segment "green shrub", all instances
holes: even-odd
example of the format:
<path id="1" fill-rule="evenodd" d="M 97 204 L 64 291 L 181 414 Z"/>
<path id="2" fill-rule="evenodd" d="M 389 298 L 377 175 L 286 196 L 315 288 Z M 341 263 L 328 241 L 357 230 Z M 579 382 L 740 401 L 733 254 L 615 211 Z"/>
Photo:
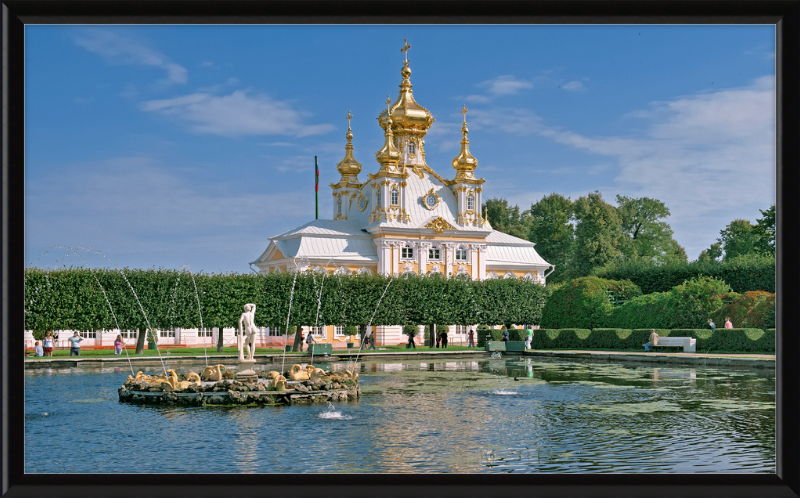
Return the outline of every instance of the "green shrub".
<path id="1" fill-rule="evenodd" d="M 692 337 L 696 339 L 696 352 L 762 352 L 775 353 L 775 336 L 760 329 L 748 328 L 737 328 L 731 329 L 717 328 L 715 333 L 708 329 L 671 329 L 671 337 Z"/>
<path id="2" fill-rule="evenodd" d="M 500 341 L 502 337 L 502 332 L 498 329 L 492 329 L 486 325 L 480 325 L 476 333 L 477 335 L 477 347 L 485 347 L 486 343 L 486 335 L 492 335 L 490 340 L 495 341 Z"/>
<path id="3" fill-rule="evenodd" d="M 418 327 L 415 325 L 413 325 L 408 324 L 403 327 L 403 334 L 405 334 L 409 336 L 416 336 L 418 333 Z"/>
<path id="4" fill-rule="evenodd" d="M 641 291 L 636 285 L 629 281 L 618 282 L 590 276 L 572 280 L 554 289 L 546 302 L 542 312 L 541 327 L 546 328 L 561 328 L 570 327 L 588 329 L 605 326 L 607 316 L 615 307 L 609 300 L 609 292 L 613 292 L 616 298 L 620 300 L 628 300 L 641 295 Z"/>
<path id="5" fill-rule="evenodd" d="M 759 290 L 775 293 L 775 261 L 774 256 L 762 255 L 743 255 L 724 262 L 703 263 L 697 262 L 659 266 L 646 261 L 628 261 L 594 269 L 592 274 L 601 278 L 617 280 L 626 279 L 638 285 L 645 294 L 656 292 L 666 292 L 687 279 L 700 276 L 715 277 L 727 282 L 737 294 Z"/>
<path id="6" fill-rule="evenodd" d="M 736 328 L 752 328 L 765 329 L 770 325 L 769 321 L 772 320 L 771 326 L 774 326 L 775 295 L 765 291 L 749 291 L 742 294 L 730 293 L 730 301 L 710 316 L 718 326 L 722 328 L 726 316 L 730 318 Z"/>
<path id="7" fill-rule="evenodd" d="M 449 326 L 447 325 L 441 325 L 437 324 L 436 326 L 436 330 L 437 334 L 445 333 L 449 333 Z"/>
<path id="8" fill-rule="evenodd" d="M 356 336 L 358 333 L 358 327 L 354 325 L 346 325 L 344 329 L 344 334 L 349 338 L 352 336 Z"/>

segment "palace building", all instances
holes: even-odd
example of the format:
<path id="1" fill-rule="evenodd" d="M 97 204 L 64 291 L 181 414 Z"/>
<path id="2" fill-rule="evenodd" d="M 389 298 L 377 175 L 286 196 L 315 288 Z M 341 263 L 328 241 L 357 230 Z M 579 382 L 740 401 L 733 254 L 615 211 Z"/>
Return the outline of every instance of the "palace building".
<path id="1" fill-rule="evenodd" d="M 362 179 L 362 165 L 354 158 L 349 111 L 344 158 L 337 164 L 340 180 L 332 184 L 333 220 L 318 219 L 272 237 L 265 251 L 252 263 L 263 273 L 279 271 L 322 271 L 340 274 L 375 272 L 390 275 L 418 274 L 465 275 L 477 280 L 497 278 L 522 278 L 544 285 L 546 277 L 554 267 L 537 254 L 534 243 L 494 230 L 481 210 L 485 179 L 476 177 L 478 160 L 470 153 L 465 105 L 462 110 L 463 118 L 461 150 L 452 161 L 453 172 L 437 165 L 438 173 L 425 160 L 425 136 L 435 120 L 431 113 L 415 100 L 412 90 L 407 43 L 402 50 L 406 56 L 402 69 L 399 96 L 392 104 L 390 98 L 377 119 L 384 132 L 384 142 L 375 154 L 377 168 Z M 407 340 L 400 326 L 374 328 L 376 344 L 397 344 Z M 336 343 L 346 339 L 332 323 L 314 331 L 319 340 Z M 465 332 L 451 327 L 451 335 Z"/>

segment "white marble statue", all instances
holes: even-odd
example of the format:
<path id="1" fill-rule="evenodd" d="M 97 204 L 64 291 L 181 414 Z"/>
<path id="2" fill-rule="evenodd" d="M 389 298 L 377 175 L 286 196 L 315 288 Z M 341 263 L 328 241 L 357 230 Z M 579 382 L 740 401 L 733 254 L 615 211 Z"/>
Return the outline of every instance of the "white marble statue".
<path id="1" fill-rule="evenodd" d="M 247 352 L 247 360 L 255 361 L 253 357 L 255 352 L 254 341 L 257 329 L 254 323 L 254 317 L 256 305 L 248 302 L 244 307 L 244 313 L 242 313 L 239 322 L 239 333 L 237 337 L 238 341 L 239 357 L 239 361 L 245 361 L 244 350 L 246 346 Z"/>

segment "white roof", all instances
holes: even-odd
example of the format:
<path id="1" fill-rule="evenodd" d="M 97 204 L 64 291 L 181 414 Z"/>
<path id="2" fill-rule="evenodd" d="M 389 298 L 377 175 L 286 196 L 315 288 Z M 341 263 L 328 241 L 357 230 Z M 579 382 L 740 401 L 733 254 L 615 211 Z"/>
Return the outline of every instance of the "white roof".
<path id="1" fill-rule="evenodd" d="M 340 256 L 345 259 L 377 260 L 377 254 L 375 245 L 371 237 L 363 238 L 323 237 L 303 236 L 286 240 L 273 240 L 277 247 L 286 258 L 292 258 L 297 256 L 318 257 Z"/>
<path id="2" fill-rule="evenodd" d="M 535 245 L 534 243 L 527 240 L 518 238 L 502 232 L 494 230 L 485 239 L 488 244 L 516 245 L 531 246 Z"/>
<path id="3" fill-rule="evenodd" d="M 487 265 L 496 264 L 509 264 L 532 265 L 551 266 L 536 251 L 532 244 L 528 246 L 520 246 L 498 245 L 487 244 L 487 248 L 486 259 Z"/>
<path id="4" fill-rule="evenodd" d="M 318 219 L 305 224 L 277 235 L 269 238 L 272 240 L 300 235 L 331 236 L 339 236 L 343 237 L 352 236 L 359 236 L 371 238 L 369 234 L 361 230 L 361 225 L 354 221 L 346 220 L 330 220 Z"/>

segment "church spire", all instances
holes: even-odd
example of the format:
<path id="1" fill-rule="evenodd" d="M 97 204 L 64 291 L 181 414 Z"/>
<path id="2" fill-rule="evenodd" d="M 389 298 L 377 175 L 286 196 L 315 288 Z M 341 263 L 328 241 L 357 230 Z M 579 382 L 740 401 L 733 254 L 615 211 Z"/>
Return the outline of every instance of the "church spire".
<path id="1" fill-rule="evenodd" d="M 387 118 L 385 122 L 385 144 L 376 154 L 376 159 L 381 166 L 379 170 L 383 171 L 396 172 L 398 162 L 399 162 L 401 155 L 395 145 L 392 130 L 393 121 L 390 112 L 391 97 L 387 96 Z"/>
<path id="2" fill-rule="evenodd" d="M 467 137 L 468 131 L 466 123 L 466 113 L 468 110 L 464 104 L 461 112 L 463 116 L 463 125 L 461 130 L 463 135 L 461 142 L 461 150 L 459 155 L 453 159 L 452 164 L 457 173 L 454 182 L 458 183 L 465 181 L 474 181 L 475 179 L 473 172 L 477 166 L 478 162 L 476 158 L 472 156 L 469 150 L 469 141 Z"/>
<path id="3" fill-rule="evenodd" d="M 337 171 L 342 175 L 342 179 L 356 184 L 358 181 L 357 175 L 361 172 L 362 166 L 353 156 L 352 134 L 350 124 L 350 119 L 353 117 L 349 110 L 346 118 L 348 122 L 348 130 L 346 136 L 347 141 L 344 159 L 337 164 Z"/>

